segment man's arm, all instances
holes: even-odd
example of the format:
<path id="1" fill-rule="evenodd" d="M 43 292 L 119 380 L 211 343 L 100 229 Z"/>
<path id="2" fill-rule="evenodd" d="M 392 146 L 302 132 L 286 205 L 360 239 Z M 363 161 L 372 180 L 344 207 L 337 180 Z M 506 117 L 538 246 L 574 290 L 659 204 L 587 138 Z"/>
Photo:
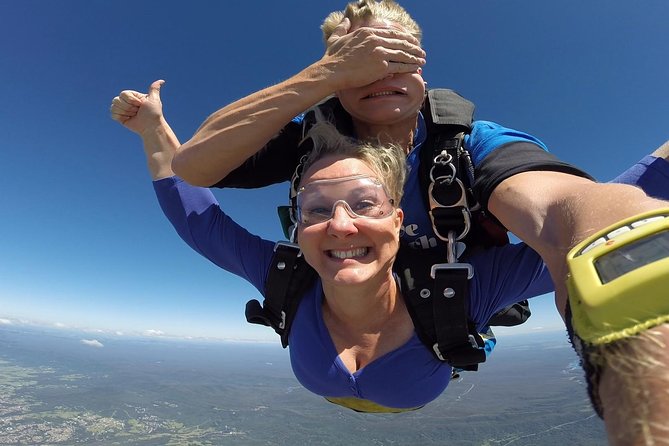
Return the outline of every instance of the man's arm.
<path id="1" fill-rule="evenodd" d="M 329 96 L 340 90 L 369 84 L 390 74 L 414 72 L 425 63 L 424 54 L 416 39 L 409 34 L 389 29 L 360 28 L 349 34 L 350 23 L 345 19 L 337 28 L 328 41 L 328 49 L 323 57 L 287 80 L 252 94 L 233 103 L 212 114 L 195 133 L 193 137 L 179 148 L 173 162 L 173 170 L 192 185 L 209 186 L 218 182 L 264 146 L 295 116 Z"/>
<path id="2" fill-rule="evenodd" d="M 525 172 L 504 180 L 494 189 L 489 201 L 489 209 L 508 228 L 536 250 L 544 259 L 556 286 L 556 306 L 565 318 L 567 295 L 565 282 L 567 275 L 566 253 L 574 246 L 592 233 L 627 217 L 647 211 L 669 206 L 667 202 L 650 198 L 640 189 L 629 185 L 595 183 L 587 179 L 557 172 Z M 594 390 L 601 400 L 607 432 L 611 443 L 617 445 L 646 445 L 669 440 L 669 433 L 664 426 L 669 415 L 669 394 L 667 390 L 667 370 L 669 366 L 669 356 L 666 342 L 669 338 L 669 324 L 664 324 L 637 335 L 594 350 L 600 355 L 601 373 L 598 387 Z M 638 364 L 633 367 L 622 367 L 626 364 Z"/>
<path id="3" fill-rule="evenodd" d="M 594 232 L 625 218 L 647 211 L 664 207 L 669 207 L 669 203 L 648 197 L 641 189 L 629 185 L 596 183 L 591 180 L 559 172 L 535 171 L 517 174 L 501 182 L 492 192 L 488 205 L 491 212 L 512 232 L 538 252 L 544 260 L 556 285 L 556 302 L 560 313 L 564 316 L 567 296 L 565 282 L 567 274 L 566 255 L 572 247 Z"/>
<path id="4" fill-rule="evenodd" d="M 599 395 L 605 410 L 604 415 L 610 445 L 633 446 L 659 445 L 669 443 L 669 423 L 667 423 L 669 390 L 669 325 L 665 324 L 634 337 L 602 347 L 597 353 L 605 365 L 599 385 Z"/>
<path id="5" fill-rule="evenodd" d="M 669 161 L 669 141 L 666 141 L 666 142 L 653 152 L 652 155 Z"/>

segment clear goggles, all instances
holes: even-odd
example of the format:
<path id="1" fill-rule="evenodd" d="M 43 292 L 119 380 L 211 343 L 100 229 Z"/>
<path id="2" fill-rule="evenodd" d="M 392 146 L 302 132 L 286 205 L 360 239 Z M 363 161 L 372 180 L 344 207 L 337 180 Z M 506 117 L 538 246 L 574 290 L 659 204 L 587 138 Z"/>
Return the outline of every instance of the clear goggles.
<path id="1" fill-rule="evenodd" d="M 308 226 L 328 221 L 333 217 L 337 206 L 342 205 L 351 218 L 364 218 L 379 219 L 389 217 L 394 212 L 394 200 L 390 198 L 383 184 L 377 178 L 360 175 L 341 178 L 318 180 L 309 183 L 298 190 L 296 197 L 296 215 L 298 224 Z"/>

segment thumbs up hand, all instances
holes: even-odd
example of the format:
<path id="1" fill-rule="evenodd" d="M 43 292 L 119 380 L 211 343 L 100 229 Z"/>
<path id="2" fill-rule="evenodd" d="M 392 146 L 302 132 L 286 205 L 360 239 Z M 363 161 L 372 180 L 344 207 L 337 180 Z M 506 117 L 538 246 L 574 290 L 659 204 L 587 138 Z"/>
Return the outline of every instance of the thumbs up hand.
<path id="1" fill-rule="evenodd" d="M 143 93 L 132 90 L 124 90 L 117 96 L 113 98 L 110 110 L 112 119 L 120 123 L 130 130 L 142 136 L 146 132 L 152 130 L 160 124 L 163 118 L 162 103 L 160 97 L 160 90 L 165 81 L 163 80 L 156 80 L 149 86 L 148 93 Z"/>

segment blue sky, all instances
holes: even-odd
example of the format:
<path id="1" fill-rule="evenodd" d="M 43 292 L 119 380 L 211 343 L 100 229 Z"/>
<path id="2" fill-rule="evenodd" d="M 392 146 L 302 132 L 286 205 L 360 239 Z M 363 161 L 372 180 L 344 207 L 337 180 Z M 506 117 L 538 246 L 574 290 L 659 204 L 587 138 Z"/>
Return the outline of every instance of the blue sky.
<path id="1" fill-rule="evenodd" d="M 66 0 L 55 2 L 24 0 L 2 2 L 0 9 L 0 138 L 3 174 L 0 178 L 0 322 L 27 322 L 110 331 L 229 338 L 275 339 L 272 330 L 246 325 L 243 315 L 245 301 L 258 296 L 254 289 L 196 255 L 177 237 L 156 204 L 138 137 L 109 119 L 110 100 L 123 89 L 144 90 L 155 78 L 167 79 L 162 96 L 166 116 L 181 139 L 186 141 L 209 114 L 233 100 L 288 77 L 323 54 L 319 23 L 332 10 L 343 8 L 344 1 L 309 1 L 210 2 Z M 609 179 L 668 139 L 669 91 L 667 54 L 669 5 L 665 0 L 647 0 L 633 4 L 617 0 L 541 2 L 530 0 L 439 2 L 408 0 L 402 3 L 423 27 L 428 63 L 423 72 L 430 87 L 451 87 L 477 104 L 477 118 L 492 120 L 536 135 L 559 157 L 582 167 L 601 180 Z M 239 222 L 268 239 L 282 238 L 274 207 L 286 200 L 285 184 L 261 191 L 215 191 L 224 208 Z M 559 324 L 549 296 L 534 304 L 534 315 L 522 330 Z"/>

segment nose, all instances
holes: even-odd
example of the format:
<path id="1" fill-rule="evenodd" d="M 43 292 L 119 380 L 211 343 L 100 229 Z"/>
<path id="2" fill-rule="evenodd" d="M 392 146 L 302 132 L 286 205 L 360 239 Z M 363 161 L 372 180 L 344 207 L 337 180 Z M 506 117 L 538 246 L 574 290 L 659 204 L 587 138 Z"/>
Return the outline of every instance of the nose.
<path id="1" fill-rule="evenodd" d="M 357 232 L 357 228 L 354 223 L 354 218 L 349 213 L 342 202 L 335 205 L 332 217 L 328 223 L 328 234 L 338 237 L 342 237 Z"/>

